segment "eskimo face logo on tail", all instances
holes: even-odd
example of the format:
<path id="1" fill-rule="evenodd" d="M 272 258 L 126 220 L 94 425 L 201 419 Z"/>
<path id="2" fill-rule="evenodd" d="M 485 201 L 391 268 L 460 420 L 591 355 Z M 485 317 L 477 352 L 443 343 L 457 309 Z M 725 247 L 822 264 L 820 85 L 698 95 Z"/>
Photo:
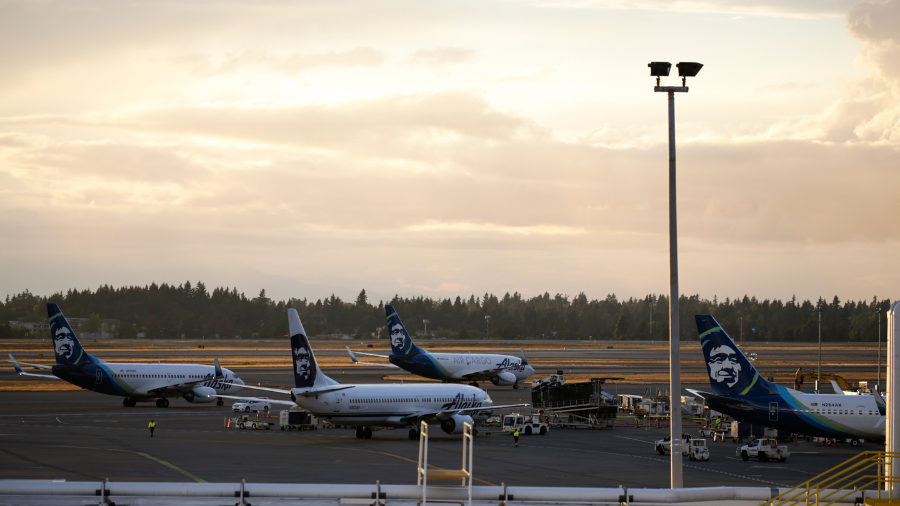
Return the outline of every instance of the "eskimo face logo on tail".
<path id="1" fill-rule="evenodd" d="M 306 347 L 300 347 L 293 349 L 296 379 L 302 381 L 312 382 L 315 376 L 315 372 L 311 363 L 311 353 Z"/>
<path id="2" fill-rule="evenodd" d="M 60 326 L 53 334 L 55 353 L 60 357 L 66 360 L 71 360 L 74 352 L 75 347 L 72 333 L 70 329 L 64 326 Z"/>
<path id="3" fill-rule="evenodd" d="M 391 344 L 393 348 L 398 349 L 404 349 L 406 342 L 406 333 L 401 323 L 396 323 L 390 327 L 390 334 Z"/>
<path id="4" fill-rule="evenodd" d="M 738 352 L 726 344 L 710 349 L 708 366 L 710 378 L 715 382 L 720 383 L 725 383 L 729 388 L 734 386 L 738 383 L 741 369 L 741 365 L 737 359 Z"/>

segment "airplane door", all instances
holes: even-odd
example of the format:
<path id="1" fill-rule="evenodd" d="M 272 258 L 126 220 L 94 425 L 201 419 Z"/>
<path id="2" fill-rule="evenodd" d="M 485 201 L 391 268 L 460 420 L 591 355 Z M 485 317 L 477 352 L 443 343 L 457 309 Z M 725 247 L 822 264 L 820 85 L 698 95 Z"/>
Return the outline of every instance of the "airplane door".
<path id="1" fill-rule="evenodd" d="M 334 412 L 340 412 L 341 406 L 341 394 L 336 392 L 335 397 Z"/>
<path id="2" fill-rule="evenodd" d="M 777 421 L 778 419 L 778 403 L 776 402 L 770 402 L 769 405 L 769 420 L 772 421 Z"/>
<path id="3" fill-rule="evenodd" d="M 96 384 L 98 384 L 98 385 L 102 383 L 102 370 L 98 367 L 95 372 Z"/>

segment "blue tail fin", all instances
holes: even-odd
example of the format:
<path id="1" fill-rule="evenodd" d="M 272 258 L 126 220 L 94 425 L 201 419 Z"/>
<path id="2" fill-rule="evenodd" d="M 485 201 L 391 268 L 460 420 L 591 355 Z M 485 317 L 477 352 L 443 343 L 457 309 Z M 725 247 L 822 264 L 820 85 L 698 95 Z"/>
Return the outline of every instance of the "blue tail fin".
<path id="1" fill-rule="evenodd" d="M 84 350 L 75 333 L 61 311 L 57 304 L 52 303 L 48 303 L 47 307 L 51 333 L 53 341 L 56 360 L 58 365 L 73 365 L 85 362 L 93 362 L 92 357 Z"/>
<path id="2" fill-rule="evenodd" d="M 393 356 L 402 356 L 419 353 L 423 352 L 413 341 L 392 305 L 385 305 L 389 337 L 391 341 L 392 353 Z"/>
<path id="3" fill-rule="evenodd" d="M 293 371 L 296 388 L 309 388 L 338 383 L 323 374 L 318 365 L 306 334 L 295 308 L 288 309 L 289 331 L 291 338 L 291 343 L 293 362 Z"/>
<path id="4" fill-rule="evenodd" d="M 777 393 L 776 387 L 762 377 L 733 341 L 711 315 L 695 315 L 699 333 L 700 341 L 710 378 L 710 382 L 713 392 L 718 395 L 728 396 L 743 395 L 760 395 Z"/>

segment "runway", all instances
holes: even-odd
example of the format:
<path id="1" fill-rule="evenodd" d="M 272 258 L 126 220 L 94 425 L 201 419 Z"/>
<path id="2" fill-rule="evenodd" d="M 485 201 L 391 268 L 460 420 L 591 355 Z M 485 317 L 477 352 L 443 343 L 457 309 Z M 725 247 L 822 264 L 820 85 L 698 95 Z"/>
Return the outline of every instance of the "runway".
<path id="1" fill-rule="evenodd" d="M 232 414 L 228 406 L 192 405 L 178 399 L 167 410 L 144 405 L 125 409 L 117 398 L 80 391 L 2 393 L 4 409 L 0 417 L 0 475 L 5 479 L 148 481 L 263 482 L 308 483 L 356 483 L 415 484 L 418 443 L 408 440 L 406 430 L 381 430 L 370 440 L 357 440 L 352 430 L 336 429 L 296 432 L 273 430 L 253 431 L 223 428 L 223 418 Z M 475 483 L 542 486 L 658 488 L 668 486 L 669 459 L 656 454 L 652 442 L 665 436 L 668 430 L 618 427 L 602 431 L 555 429 L 545 436 L 523 436 L 516 448 L 510 436 L 478 434 L 475 439 Z M 685 486 L 782 486 L 798 484 L 862 451 L 879 450 L 879 445 L 867 443 L 853 450 L 848 446 L 823 448 L 807 442 L 789 446 L 793 454 L 786 463 L 742 461 L 734 456 L 735 443 L 710 441 L 711 459 L 708 463 L 685 460 Z M 448 468 L 460 465 L 461 437 L 445 435 L 433 426 L 430 453 L 433 465 Z M 495 402 L 506 402 L 520 395 L 520 391 L 491 389 Z M 152 417 L 159 425 L 152 439 L 146 425 Z"/>

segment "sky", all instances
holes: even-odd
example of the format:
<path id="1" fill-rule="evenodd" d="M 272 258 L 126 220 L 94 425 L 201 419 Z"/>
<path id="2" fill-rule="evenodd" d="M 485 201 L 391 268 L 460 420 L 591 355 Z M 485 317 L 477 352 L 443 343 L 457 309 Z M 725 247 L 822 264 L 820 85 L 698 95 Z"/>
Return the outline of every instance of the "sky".
<path id="1" fill-rule="evenodd" d="M 666 94 L 654 92 L 648 61 L 700 61 L 705 67 L 676 98 L 680 292 L 716 297 L 897 299 L 900 288 L 900 198 L 900 0 L 865 2 L 842 0 L 456 0 L 452 2 L 388 1 L 166 1 L 0 0 L 0 292 L 43 294 L 75 288 L 203 281 L 208 287 L 233 286 L 253 297 L 264 287 L 272 299 L 337 296 L 352 300 L 363 287 L 373 300 L 402 296 L 452 297 L 507 292 L 629 297 L 668 292 L 668 175 Z M 681 84 L 673 75 L 661 84 Z"/>

